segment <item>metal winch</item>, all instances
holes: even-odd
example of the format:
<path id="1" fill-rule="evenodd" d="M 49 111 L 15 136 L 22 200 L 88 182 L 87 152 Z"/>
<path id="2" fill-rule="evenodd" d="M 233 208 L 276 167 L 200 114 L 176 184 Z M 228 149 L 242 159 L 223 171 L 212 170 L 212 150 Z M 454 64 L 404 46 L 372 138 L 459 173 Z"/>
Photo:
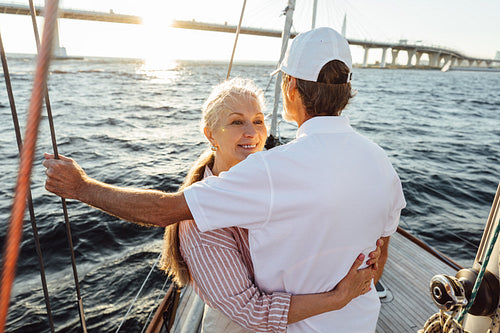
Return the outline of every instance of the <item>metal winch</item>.
<path id="1" fill-rule="evenodd" d="M 479 272 L 473 269 L 462 269 L 457 273 L 455 277 L 446 275 L 437 275 L 432 278 L 430 284 L 430 290 L 432 298 L 439 309 L 446 311 L 454 311 L 466 306 L 471 297 L 473 287 Z M 499 296 L 500 288 L 498 280 L 495 275 L 488 271 L 486 271 L 473 304 L 469 311 L 470 314 L 477 316 L 491 316 L 495 311 L 499 301 Z"/>
<path id="2" fill-rule="evenodd" d="M 430 285 L 430 289 L 431 295 L 435 303 L 439 309 L 446 311 L 454 311 L 462 307 L 467 305 L 467 299 L 465 296 L 465 291 L 463 286 L 456 277 L 445 275 L 435 275 L 431 280 Z"/>

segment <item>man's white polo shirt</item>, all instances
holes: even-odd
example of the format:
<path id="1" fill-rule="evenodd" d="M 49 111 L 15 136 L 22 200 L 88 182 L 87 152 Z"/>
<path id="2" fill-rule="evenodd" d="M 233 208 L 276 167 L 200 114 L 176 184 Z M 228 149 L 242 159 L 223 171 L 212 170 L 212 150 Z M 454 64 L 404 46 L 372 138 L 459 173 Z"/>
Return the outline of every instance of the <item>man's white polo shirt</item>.
<path id="1" fill-rule="evenodd" d="M 400 181 L 385 153 L 380 147 L 354 131 L 346 117 L 315 117 L 304 123 L 299 129 L 295 140 L 285 145 L 254 154 L 218 177 L 210 177 L 187 188 L 183 193 L 199 229 L 203 231 L 232 226 L 237 226 L 249 229 L 249 239 L 255 274 L 255 282 L 264 292 L 285 291 L 294 294 L 317 293 L 331 290 L 346 274 L 358 255 L 363 252 L 366 256 L 374 248 L 378 237 L 391 235 L 397 228 L 401 209 L 406 207 Z M 371 291 L 355 299 L 342 309 L 316 316 L 288 326 L 288 332 L 374 332 L 380 305 L 374 286 Z"/>

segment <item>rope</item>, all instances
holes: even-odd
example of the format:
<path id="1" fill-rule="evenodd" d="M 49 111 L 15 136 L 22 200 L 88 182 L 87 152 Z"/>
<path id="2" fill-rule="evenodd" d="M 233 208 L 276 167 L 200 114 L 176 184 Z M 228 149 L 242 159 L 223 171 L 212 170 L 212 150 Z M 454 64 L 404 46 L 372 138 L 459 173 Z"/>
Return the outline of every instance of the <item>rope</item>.
<path id="1" fill-rule="evenodd" d="M 226 80 L 229 79 L 230 74 L 233 62 L 233 60 L 237 44 L 238 39 L 240 32 L 242 21 L 245 9 L 246 4 L 246 0 L 244 0 L 242 10 L 240 17 L 239 23 L 237 29 L 231 57 L 227 75 Z"/>
<path id="2" fill-rule="evenodd" d="M 32 190 L 28 189 L 28 203 L 31 223 L 35 244 L 38 259 L 42 285 L 49 323 L 51 331 L 54 333 L 54 325 L 52 316 L 50 303 L 45 273 L 43 260 L 38 232 L 35 216 L 31 191 Z M 1 34 L 0 35 L 0 50 L 1 58 L 4 74 L 11 110 L 19 153 L 22 151 L 22 140 L 20 128 L 11 84 L 9 71 Z"/>
<path id="3" fill-rule="evenodd" d="M 129 307 L 119 326 L 115 332 L 116 333 L 118 333 L 126 319 L 129 313 L 130 313 L 133 306 L 137 300 L 139 295 L 142 291 L 145 285 L 153 271 L 159 261 L 161 257 L 161 253 L 160 253 L 151 269 L 150 270 L 148 274 L 136 295 L 133 301 Z"/>
<path id="4" fill-rule="evenodd" d="M 33 161 L 41 116 L 43 98 L 53 46 L 55 28 L 57 17 L 58 0 L 48 0 L 45 9 L 45 20 L 43 40 L 41 50 L 38 56 L 32 92 L 27 119 L 25 138 L 24 144 L 20 156 L 20 162 L 13 205 L 12 204 L 11 215 L 5 246 L 4 254 L 0 296 L 0 333 L 4 331 L 8 310 L 12 286 L 15 276 L 15 270 L 19 252 L 19 246 L 22 234 L 23 221 L 31 175 Z"/>
<path id="5" fill-rule="evenodd" d="M 70 252 L 71 261 L 76 293 L 77 295 L 77 302 L 81 326 L 84 332 L 86 332 L 86 326 L 82 300 L 80 291 L 78 274 L 76 266 L 76 263 L 70 225 L 67 208 L 66 201 L 63 197 L 61 200 L 67 237 L 68 245 Z M 51 136 L 53 152 L 54 152 L 55 159 L 59 159 L 55 130 L 47 86 L 45 82 L 45 101 Z M 36 43 L 37 51 L 40 52 L 40 41 L 38 33 L 38 29 L 36 19 L 36 12 L 33 4 L 33 0 L 29 0 L 30 10 Z M 55 24 L 57 25 L 57 19 Z"/>
<path id="6" fill-rule="evenodd" d="M 460 323 L 454 318 L 458 311 L 458 310 L 449 314 L 443 311 L 439 312 L 430 317 L 425 324 L 423 329 L 418 331 L 418 333 L 470 333 L 464 330 Z"/>

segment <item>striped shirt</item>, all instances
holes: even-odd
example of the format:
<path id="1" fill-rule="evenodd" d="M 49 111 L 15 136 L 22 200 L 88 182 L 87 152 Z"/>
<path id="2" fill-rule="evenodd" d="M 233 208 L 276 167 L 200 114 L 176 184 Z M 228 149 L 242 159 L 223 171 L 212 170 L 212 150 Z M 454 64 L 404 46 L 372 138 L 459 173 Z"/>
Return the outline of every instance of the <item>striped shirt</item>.
<path id="1" fill-rule="evenodd" d="M 219 310 L 241 326 L 257 332 L 286 332 L 286 328 L 291 295 L 283 292 L 263 293 L 255 286 L 253 277 L 254 273 L 250 254 L 247 230 L 235 227 L 220 229 L 207 232 L 200 232 L 194 221 L 181 221 L 179 229 L 180 247 L 181 253 L 190 271 L 193 281 L 193 287 L 202 300 L 210 306 Z"/>

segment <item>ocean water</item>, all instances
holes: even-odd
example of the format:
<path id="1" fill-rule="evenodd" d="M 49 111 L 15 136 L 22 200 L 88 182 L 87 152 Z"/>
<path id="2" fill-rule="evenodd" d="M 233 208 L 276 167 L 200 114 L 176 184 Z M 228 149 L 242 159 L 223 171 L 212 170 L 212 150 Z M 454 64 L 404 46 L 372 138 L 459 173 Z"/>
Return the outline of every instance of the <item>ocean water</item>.
<path id="1" fill-rule="evenodd" d="M 358 92 L 345 112 L 354 128 L 384 148 L 401 179 L 408 204 L 402 215 L 401 226 L 464 266 L 471 266 L 500 177 L 500 72 L 482 72 L 358 69 L 353 74 L 353 86 Z M 153 69 L 139 61 L 104 59 L 79 60 L 54 61 L 51 66 L 49 89 L 60 153 L 75 158 L 90 176 L 110 184 L 173 191 L 178 188 L 191 164 L 209 146 L 199 130 L 200 108 L 212 87 L 225 78 L 227 64 L 182 62 L 168 68 Z M 163 229 L 143 227 L 120 220 L 70 199 L 68 207 L 81 291 L 89 333 L 115 331 L 159 254 Z M 42 120 L 32 183 L 33 198 L 56 332 L 80 332 L 74 284 L 60 199 L 44 190 L 43 152 L 52 151 L 46 116 Z M 30 222 L 26 221 L 6 332 L 49 332 L 48 324 Z M 0 244 L 4 244 L 17 170 L 18 154 L 8 99 L 2 75 L 0 89 L 0 208 Z M 156 268 L 122 327 L 121 332 L 140 332 L 161 295 L 166 277 Z M 31 59 L 8 58 L 16 104 L 22 128 L 31 91 L 34 63 Z M 266 89 L 273 66 L 260 64 L 236 64 L 231 75 L 254 79 L 259 86 Z M 281 121 L 280 133 L 285 141 L 293 138 L 297 127 Z M 267 112 L 272 110 L 273 82 L 266 92 Z"/>

